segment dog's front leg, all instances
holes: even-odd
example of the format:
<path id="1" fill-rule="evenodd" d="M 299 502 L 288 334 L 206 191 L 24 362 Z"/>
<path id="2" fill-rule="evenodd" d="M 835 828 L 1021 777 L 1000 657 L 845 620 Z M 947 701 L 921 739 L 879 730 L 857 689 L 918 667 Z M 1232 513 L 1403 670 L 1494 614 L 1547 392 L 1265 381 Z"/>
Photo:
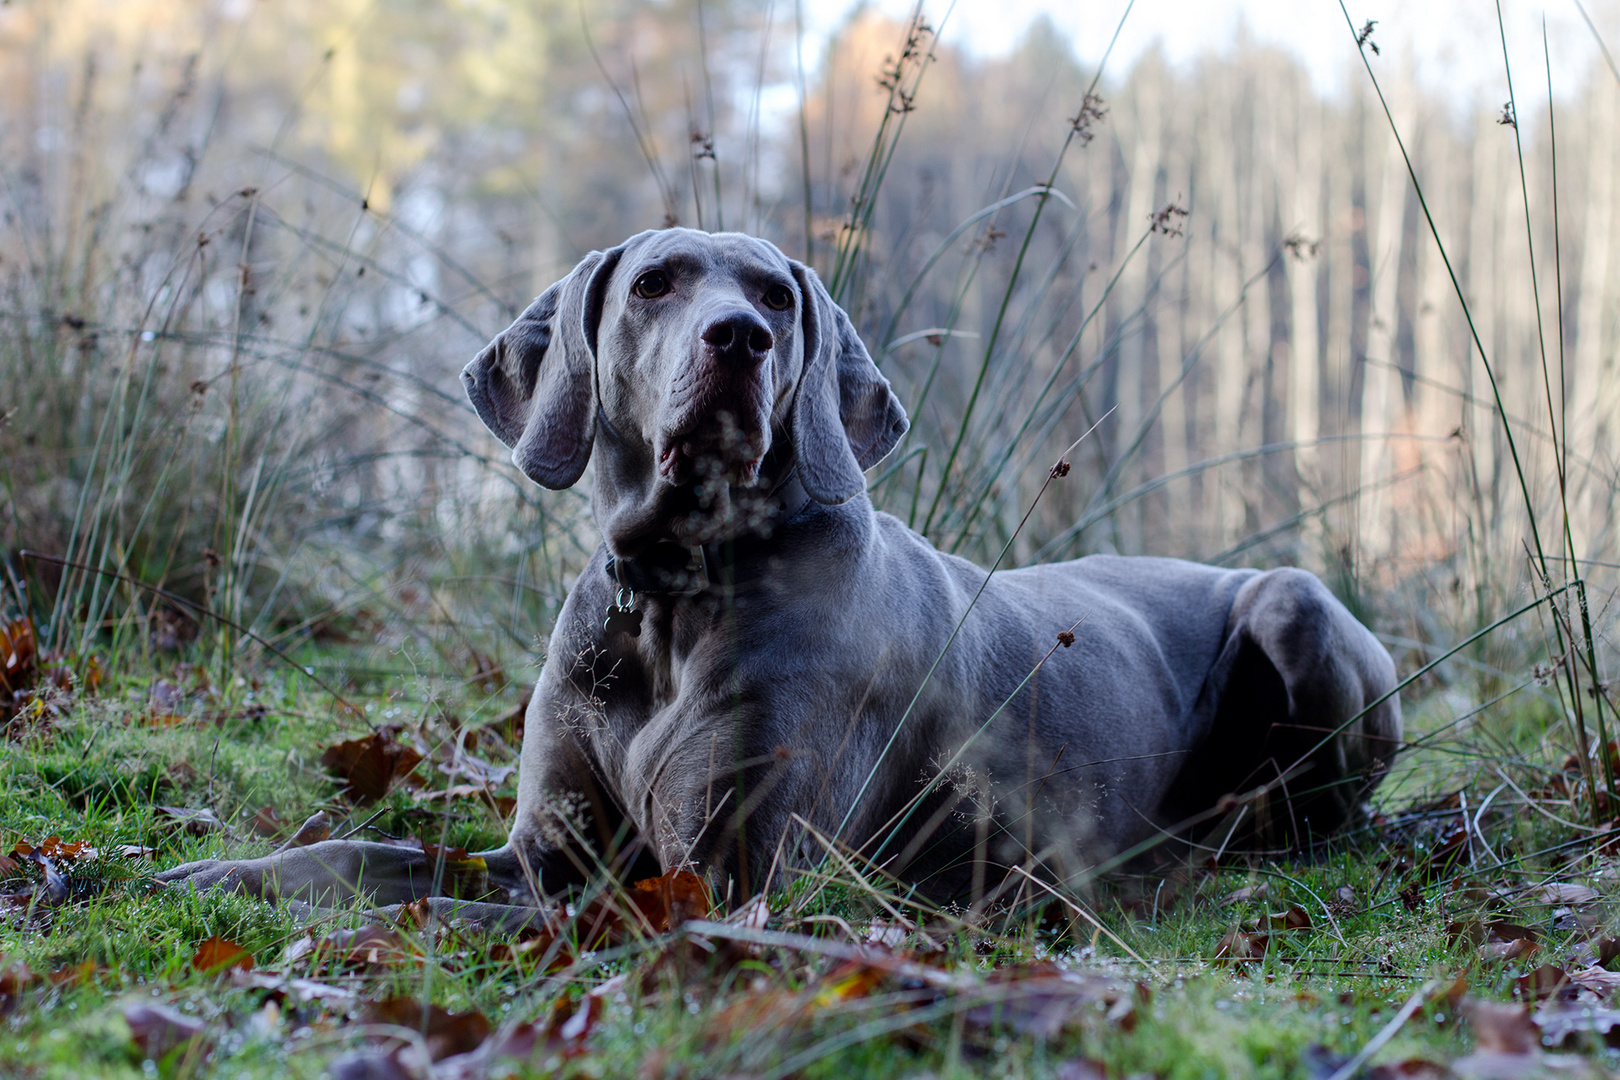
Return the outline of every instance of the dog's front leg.
<path id="1" fill-rule="evenodd" d="M 488 884 L 499 888 L 513 905 L 535 907 L 593 876 L 616 856 L 624 857 L 628 845 L 614 842 L 621 816 L 603 792 L 569 722 L 580 710 L 579 694 L 555 668 L 547 667 L 526 716 L 517 806 L 507 842 L 499 848 L 472 855 L 481 860 Z M 164 885 L 237 892 L 265 899 L 295 899 L 326 906 L 360 897 L 376 905 L 399 904 L 441 894 L 451 882 L 449 871 L 436 868 L 422 850 L 340 838 L 251 859 L 208 859 L 182 865 L 155 876 Z"/>
<path id="2" fill-rule="evenodd" d="M 603 709 L 613 708 L 598 695 L 615 696 L 603 687 L 609 676 L 590 667 L 598 652 L 566 649 L 566 634 L 558 632 L 526 714 L 515 811 L 507 844 L 484 855 L 490 879 L 519 902 L 539 904 L 608 872 L 625 873 L 643 850 L 640 836 L 625 813 L 621 796 L 604 780 L 604 769 L 592 748 L 600 750 L 608 725 Z M 573 625 L 566 608 L 559 626 Z M 603 667 L 611 669 L 612 661 L 602 660 Z"/>
<path id="3" fill-rule="evenodd" d="M 421 850 L 359 840 L 329 840 L 252 859 L 232 860 L 208 859 L 182 865 L 157 875 L 155 880 L 170 886 L 188 886 L 200 890 L 216 888 L 266 899 L 296 899 L 327 906 L 363 895 L 378 904 L 401 903 L 421 898 L 433 891 L 434 867 Z"/>
<path id="4" fill-rule="evenodd" d="M 241 893 L 266 900 L 295 899 L 325 907 L 359 897 L 375 905 L 392 905 L 445 894 L 448 886 L 459 883 L 467 893 L 461 867 L 436 867 L 421 849 L 357 840 L 329 840 L 252 859 L 207 859 L 185 864 L 156 875 L 156 880 L 168 886 Z M 470 856 L 482 863 L 491 896 L 500 896 L 497 888 L 516 904 L 528 906 L 561 889 L 563 880 L 570 879 L 564 855 L 545 846 L 510 840 L 500 848 Z M 486 892 L 475 887 L 469 896 Z"/>

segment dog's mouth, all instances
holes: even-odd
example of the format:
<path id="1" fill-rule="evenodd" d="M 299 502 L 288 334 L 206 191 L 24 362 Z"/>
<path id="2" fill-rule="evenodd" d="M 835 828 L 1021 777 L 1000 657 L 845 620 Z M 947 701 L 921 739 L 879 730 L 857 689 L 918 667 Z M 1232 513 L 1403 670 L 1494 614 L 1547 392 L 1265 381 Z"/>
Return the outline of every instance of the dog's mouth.
<path id="1" fill-rule="evenodd" d="M 746 430 L 729 410 L 720 410 L 709 416 L 704 416 L 665 431 L 656 443 L 657 472 L 661 480 L 676 486 L 722 481 L 728 485 L 753 486 L 759 481 L 761 463 L 769 447 L 764 432 Z"/>

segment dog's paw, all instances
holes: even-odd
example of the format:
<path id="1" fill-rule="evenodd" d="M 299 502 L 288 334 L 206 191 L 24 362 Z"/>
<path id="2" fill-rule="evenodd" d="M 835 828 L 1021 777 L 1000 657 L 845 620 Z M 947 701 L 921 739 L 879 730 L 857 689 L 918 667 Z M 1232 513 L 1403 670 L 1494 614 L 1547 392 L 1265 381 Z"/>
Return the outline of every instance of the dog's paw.
<path id="1" fill-rule="evenodd" d="M 179 866 L 155 875 L 154 880 L 167 888 L 189 889 L 199 892 L 215 889 L 258 897 L 262 897 L 263 871 L 263 860 L 234 860 L 206 859 Z"/>

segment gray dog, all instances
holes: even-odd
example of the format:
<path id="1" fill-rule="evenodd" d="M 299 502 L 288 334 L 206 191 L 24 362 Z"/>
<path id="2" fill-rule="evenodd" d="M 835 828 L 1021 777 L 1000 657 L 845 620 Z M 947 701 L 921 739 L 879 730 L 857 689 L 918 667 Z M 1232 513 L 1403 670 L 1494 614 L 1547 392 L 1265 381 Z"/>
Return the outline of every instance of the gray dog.
<path id="1" fill-rule="evenodd" d="M 1099 556 L 987 575 L 873 508 L 862 477 L 908 430 L 904 411 L 851 325 L 812 271 L 761 239 L 677 229 L 642 233 L 606 253 L 593 253 L 548 290 L 462 372 L 471 402 L 526 475 L 549 489 L 573 486 L 595 454 L 592 509 L 603 540 L 564 604 L 526 719 L 516 814 L 507 844 L 483 857 L 515 903 L 533 904 L 613 863 L 650 855 L 662 868 L 692 867 L 738 898 L 843 843 L 895 876 L 949 896 L 1014 861 L 1059 881 L 1173 835 L 1299 843 L 1353 821 L 1400 743 L 1401 718 L 1391 657 L 1314 576 L 1299 570 L 1227 570 L 1167 559 Z M 163 878 L 306 899 L 363 892 L 382 904 L 422 897 L 434 879 L 420 852 L 340 839 L 255 860 L 183 865 Z"/>

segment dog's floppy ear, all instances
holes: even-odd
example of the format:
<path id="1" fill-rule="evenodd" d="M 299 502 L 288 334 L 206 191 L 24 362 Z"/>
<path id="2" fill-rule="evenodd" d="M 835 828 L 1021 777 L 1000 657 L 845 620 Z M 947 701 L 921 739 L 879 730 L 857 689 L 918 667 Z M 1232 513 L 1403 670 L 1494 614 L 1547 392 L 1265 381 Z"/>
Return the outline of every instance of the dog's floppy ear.
<path id="1" fill-rule="evenodd" d="M 801 481 L 811 497 L 824 504 L 842 503 L 865 490 L 864 470 L 884 458 L 909 428 L 904 409 L 868 353 L 846 313 L 832 299 L 812 268 L 794 261 L 793 272 L 801 291 L 804 362 L 792 415 L 793 436 Z"/>
<path id="2" fill-rule="evenodd" d="M 619 260 L 622 248 L 588 254 L 567 277 L 545 290 L 507 329 L 497 336 L 462 372 L 463 385 L 482 422 L 512 450 L 513 461 L 531 480 L 550 489 L 568 488 L 578 481 L 590 457 L 595 431 L 594 355 L 605 286 Z"/>

